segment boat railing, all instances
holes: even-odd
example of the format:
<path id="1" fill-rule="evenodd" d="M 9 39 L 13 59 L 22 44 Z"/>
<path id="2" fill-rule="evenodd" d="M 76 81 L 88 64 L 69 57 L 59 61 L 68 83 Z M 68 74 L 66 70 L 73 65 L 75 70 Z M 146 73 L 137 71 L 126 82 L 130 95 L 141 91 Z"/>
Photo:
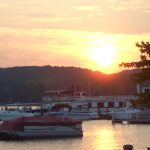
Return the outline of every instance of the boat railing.
<path id="1" fill-rule="evenodd" d="M 150 114 L 142 113 L 138 113 L 136 114 L 132 114 L 132 119 L 139 120 L 150 120 Z"/>
<path id="2" fill-rule="evenodd" d="M 120 120 L 129 120 L 131 116 L 131 114 L 127 113 L 122 113 L 124 112 L 118 114 L 116 113 L 112 114 L 112 119 L 115 120 L 119 119 Z"/>
<path id="3" fill-rule="evenodd" d="M 126 121 L 130 124 L 150 124 L 150 113 L 137 112 L 135 113 L 130 114 L 132 113 L 118 113 L 118 114 L 116 113 L 112 114 L 112 123 L 123 123 L 121 122 Z"/>

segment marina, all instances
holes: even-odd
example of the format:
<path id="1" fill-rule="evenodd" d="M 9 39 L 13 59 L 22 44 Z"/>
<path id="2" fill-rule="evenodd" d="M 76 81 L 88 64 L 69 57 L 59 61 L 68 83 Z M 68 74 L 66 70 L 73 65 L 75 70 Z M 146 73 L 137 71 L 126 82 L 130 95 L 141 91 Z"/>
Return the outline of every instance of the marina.
<path id="1" fill-rule="evenodd" d="M 111 119 L 113 124 L 118 123 L 122 123 L 125 121 L 128 123 L 139 124 L 141 123 L 150 124 L 150 109 L 149 109 L 142 107 L 133 107 L 132 103 L 131 102 L 131 98 L 136 98 L 133 96 L 99 96 L 97 97 L 93 96 L 88 96 L 86 91 L 76 91 L 71 97 L 67 92 L 67 95 L 65 90 L 59 90 L 55 91 L 47 91 L 43 97 L 41 102 L 39 103 L 24 103 L 12 104 L 1 106 L 0 117 L 1 121 L 10 119 L 21 116 L 42 116 L 40 115 L 49 116 L 57 116 L 61 117 L 66 116 L 83 121 L 84 120 L 108 119 L 109 120 Z"/>
<path id="2" fill-rule="evenodd" d="M 41 146 L 38 146 L 39 142 L 43 145 L 44 144 L 45 148 L 43 149 L 47 149 L 51 146 L 53 150 L 66 150 L 68 146 L 70 150 L 91 150 L 121 150 L 123 145 L 128 144 L 132 144 L 136 150 L 142 150 L 146 149 L 149 145 L 149 141 L 150 135 L 146 133 L 150 130 L 150 126 L 145 124 L 150 124 L 150 118 L 149 109 L 141 108 L 137 108 L 133 107 L 130 101 L 135 96 L 100 96 L 96 97 L 88 96 L 85 91 L 75 91 L 73 96 L 64 95 L 63 91 L 48 91 L 40 103 L 28 103 L 12 104 L 1 106 L 1 112 L 0 118 L 3 122 L 0 126 L 0 144 L 6 145 L 3 147 L 7 149 L 7 145 L 4 144 L 6 141 L 4 140 L 11 140 L 8 145 L 11 144 L 23 144 L 30 145 L 28 150 L 33 150 L 33 144 L 38 145 L 37 150 Z M 11 141 L 13 140 L 17 140 L 20 139 L 27 139 L 21 143 L 18 141 Z M 147 140 L 143 140 L 142 137 L 147 138 Z M 25 115 L 21 117 L 23 113 Z M 29 139 L 33 139 L 30 142 Z M 23 148 L 27 149 L 26 147 Z"/>
<path id="3" fill-rule="evenodd" d="M 1 112 L 5 112 L 5 116 L 7 117 L 3 118 L 0 114 L 0 119 L 2 120 L 6 120 L 5 118 L 11 118 L 11 113 L 9 112 L 15 112 L 19 111 L 18 114 L 23 114 L 20 112 L 29 113 L 33 113 L 33 115 L 53 115 L 62 116 L 66 115 L 72 117 L 76 119 L 82 120 L 103 119 L 111 119 L 111 115 L 108 113 L 121 108 L 128 107 L 132 105 L 130 101 L 131 98 L 136 98 L 132 96 L 88 96 L 87 92 L 85 91 L 75 91 L 74 90 L 73 95 L 69 95 L 66 90 L 58 90 L 54 91 L 47 91 L 45 92 L 41 102 L 39 103 L 16 103 L 8 104 L 1 106 Z"/>

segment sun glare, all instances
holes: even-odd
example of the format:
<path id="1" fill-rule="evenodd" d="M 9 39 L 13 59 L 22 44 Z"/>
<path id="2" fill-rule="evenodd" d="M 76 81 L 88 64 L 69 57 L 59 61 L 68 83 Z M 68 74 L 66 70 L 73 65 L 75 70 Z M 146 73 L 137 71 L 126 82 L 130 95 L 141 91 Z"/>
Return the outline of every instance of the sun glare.
<path id="1" fill-rule="evenodd" d="M 92 59 L 99 65 L 103 67 L 107 67 L 112 65 L 115 59 L 115 48 L 113 46 L 109 45 L 101 47 L 99 47 L 91 49 L 91 54 L 90 54 Z"/>
<path id="2" fill-rule="evenodd" d="M 95 145 L 94 149 L 99 150 L 101 147 L 101 150 L 105 150 L 110 148 L 108 147 L 112 147 L 112 148 L 117 146 L 115 140 L 115 136 L 114 132 L 110 129 L 101 128 L 98 132 L 97 130 L 96 140 L 95 141 Z"/>

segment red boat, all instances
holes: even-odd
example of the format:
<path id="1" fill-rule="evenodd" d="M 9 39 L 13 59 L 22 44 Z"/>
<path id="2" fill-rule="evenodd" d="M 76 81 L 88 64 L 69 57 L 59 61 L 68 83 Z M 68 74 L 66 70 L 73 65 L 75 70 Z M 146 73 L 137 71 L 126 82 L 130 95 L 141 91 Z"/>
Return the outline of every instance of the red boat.
<path id="1" fill-rule="evenodd" d="M 40 138 L 44 138 L 63 137 L 82 137 L 83 135 L 82 126 L 82 122 L 78 120 L 76 120 L 72 118 L 67 117 L 49 116 L 34 116 L 32 117 L 22 117 L 10 120 L 4 121 L 0 126 L 0 139 L 5 140 L 21 139 L 25 139 L 36 138 L 34 139 Z"/>

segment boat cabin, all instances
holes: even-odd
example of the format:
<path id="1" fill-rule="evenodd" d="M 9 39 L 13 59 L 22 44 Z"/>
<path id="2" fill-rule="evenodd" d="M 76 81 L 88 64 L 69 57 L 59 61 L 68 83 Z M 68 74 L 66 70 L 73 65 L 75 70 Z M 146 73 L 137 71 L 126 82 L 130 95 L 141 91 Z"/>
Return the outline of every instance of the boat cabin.
<path id="1" fill-rule="evenodd" d="M 78 92 L 74 92 L 73 95 L 74 98 L 78 98 L 82 100 L 83 99 L 88 96 L 87 92 L 85 91 L 76 91 Z"/>

